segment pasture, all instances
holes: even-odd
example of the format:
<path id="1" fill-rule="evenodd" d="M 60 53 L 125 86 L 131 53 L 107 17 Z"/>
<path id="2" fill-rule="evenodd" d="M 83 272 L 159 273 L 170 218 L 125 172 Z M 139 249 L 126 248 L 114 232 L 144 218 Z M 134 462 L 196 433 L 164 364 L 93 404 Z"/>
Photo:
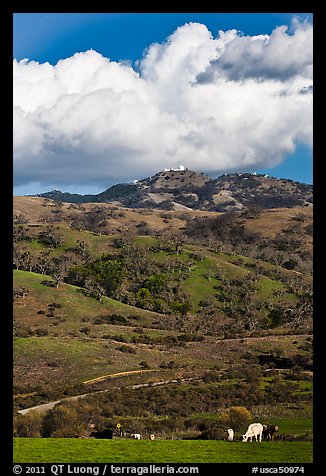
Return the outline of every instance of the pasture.
<path id="1" fill-rule="evenodd" d="M 153 441 L 145 440 L 117 439 L 107 440 L 58 438 L 14 438 L 14 463 L 311 463 L 313 459 L 313 444 L 309 441 L 282 441 L 255 443 L 229 442 L 218 440 L 157 440 Z"/>

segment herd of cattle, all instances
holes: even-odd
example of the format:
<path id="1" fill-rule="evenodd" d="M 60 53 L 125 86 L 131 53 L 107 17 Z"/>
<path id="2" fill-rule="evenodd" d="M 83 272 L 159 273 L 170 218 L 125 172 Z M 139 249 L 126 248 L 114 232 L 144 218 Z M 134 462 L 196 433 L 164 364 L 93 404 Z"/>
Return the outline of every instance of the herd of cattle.
<path id="1" fill-rule="evenodd" d="M 242 436 L 242 441 L 245 442 L 249 440 L 252 442 L 253 438 L 258 442 L 262 442 L 260 441 L 265 440 L 274 441 L 275 435 L 279 428 L 277 425 L 263 425 L 260 423 L 253 423 L 248 426 L 247 432 Z M 230 428 L 231 429 L 224 430 L 228 433 L 227 441 L 234 441 L 235 439 L 234 434 L 234 430 Z"/>
<path id="2" fill-rule="evenodd" d="M 274 441 L 275 435 L 279 428 L 277 425 L 264 425 L 260 423 L 253 423 L 248 426 L 247 430 L 242 437 L 242 442 L 251 441 L 251 443 L 254 437 L 257 442 L 264 440 Z M 91 437 L 103 439 L 113 439 L 113 430 L 106 429 L 102 431 L 92 431 L 89 436 Z M 229 441 L 239 441 L 239 439 L 235 437 L 234 430 L 230 428 L 224 431 L 229 435 L 225 438 Z M 138 440 L 142 439 L 142 435 L 139 433 L 131 433 L 130 437 Z M 155 440 L 155 435 L 151 434 L 149 437 L 150 440 Z"/>

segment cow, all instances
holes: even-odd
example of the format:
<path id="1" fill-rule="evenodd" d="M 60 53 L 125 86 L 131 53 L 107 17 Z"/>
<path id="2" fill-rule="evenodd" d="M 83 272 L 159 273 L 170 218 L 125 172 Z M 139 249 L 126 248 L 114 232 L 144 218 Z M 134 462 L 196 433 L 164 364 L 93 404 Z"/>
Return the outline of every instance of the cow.
<path id="1" fill-rule="evenodd" d="M 93 437 L 99 439 L 112 439 L 113 437 L 113 430 L 109 429 L 105 429 L 101 431 L 92 431 L 89 436 L 89 437 Z"/>
<path id="2" fill-rule="evenodd" d="M 155 435 L 153 434 L 152 433 L 149 437 L 149 438 L 151 441 L 155 440 Z"/>
<path id="3" fill-rule="evenodd" d="M 263 425 L 263 431 L 262 436 L 263 440 L 268 440 L 273 441 L 275 437 L 275 433 L 279 430 L 279 427 L 276 425 Z"/>
<path id="4" fill-rule="evenodd" d="M 263 425 L 260 423 L 253 423 L 249 425 L 247 430 L 245 434 L 243 435 L 242 440 L 244 442 L 245 442 L 250 438 L 251 443 L 254 436 L 257 443 L 258 439 L 260 443 L 262 441 Z"/>
<path id="5" fill-rule="evenodd" d="M 130 435 L 131 437 L 132 438 L 140 440 L 142 437 L 141 438 L 141 434 L 138 433 L 134 433 Z"/>
<path id="6" fill-rule="evenodd" d="M 234 437 L 234 430 L 230 428 L 224 431 L 227 433 L 228 433 L 228 435 L 227 440 L 229 441 L 233 441 Z"/>

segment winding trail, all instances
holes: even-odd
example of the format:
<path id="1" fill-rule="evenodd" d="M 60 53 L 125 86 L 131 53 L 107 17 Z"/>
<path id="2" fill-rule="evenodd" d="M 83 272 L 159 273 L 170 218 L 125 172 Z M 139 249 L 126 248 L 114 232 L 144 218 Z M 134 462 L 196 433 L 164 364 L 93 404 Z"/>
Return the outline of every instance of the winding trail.
<path id="1" fill-rule="evenodd" d="M 105 393 L 111 390 L 99 390 L 101 391 L 90 392 L 83 394 L 75 395 L 77 396 L 66 397 L 60 400 L 55 401 L 35 406 L 25 409 L 17 411 L 19 414 L 24 415 L 32 411 L 35 411 L 39 413 L 46 412 L 52 410 L 55 406 L 63 401 L 75 401 L 86 397 L 90 395 Z M 195 377 L 185 378 L 173 379 L 162 381 L 150 383 L 136 384 L 126 388 L 136 389 L 144 387 L 154 387 L 173 383 L 177 383 L 199 379 Z M 127 376 L 136 372 L 136 371 L 131 371 L 127 372 L 123 372 L 122 374 L 129 374 L 122 376 Z M 111 377 L 115 375 L 117 374 L 112 374 Z"/>
<path id="2" fill-rule="evenodd" d="M 82 382 L 85 384 L 90 384 L 99 382 L 112 378 L 116 378 L 145 373 L 146 372 L 156 372 L 160 370 L 152 369 L 147 369 L 145 370 L 136 370 L 121 372 L 102 376 L 92 379 Z"/>

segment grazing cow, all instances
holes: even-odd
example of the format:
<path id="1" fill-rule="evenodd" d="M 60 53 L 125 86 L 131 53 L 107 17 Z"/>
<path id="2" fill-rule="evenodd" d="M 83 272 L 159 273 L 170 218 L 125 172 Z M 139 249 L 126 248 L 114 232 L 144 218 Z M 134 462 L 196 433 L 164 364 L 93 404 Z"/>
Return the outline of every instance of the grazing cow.
<path id="1" fill-rule="evenodd" d="M 228 435 L 227 440 L 229 441 L 233 441 L 234 437 L 234 430 L 230 428 L 224 431 L 228 433 Z"/>
<path id="2" fill-rule="evenodd" d="M 263 440 L 268 440 L 273 441 L 275 436 L 275 434 L 279 429 L 280 428 L 276 425 L 263 425 L 263 435 L 262 433 Z"/>
<path id="3" fill-rule="evenodd" d="M 255 440 L 260 442 L 262 441 L 263 425 L 260 423 L 253 423 L 249 425 L 247 430 L 245 434 L 243 435 L 242 440 L 244 442 L 246 442 L 249 437 L 251 442 L 252 442 L 252 438 L 255 437 Z"/>
<path id="4" fill-rule="evenodd" d="M 131 438 L 137 439 L 140 440 L 141 438 L 141 434 L 135 433 L 133 434 L 131 434 Z"/>
<path id="5" fill-rule="evenodd" d="M 149 438 L 151 441 L 155 440 L 155 435 L 153 434 L 151 434 Z"/>
<path id="6" fill-rule="evenodd" d="M 105 429 L 101 431 L 92 431 L 89 436 L 92 437 L 99 439 L 112 439 L 113 437 L 113 430 L 109 429 Z"/>

